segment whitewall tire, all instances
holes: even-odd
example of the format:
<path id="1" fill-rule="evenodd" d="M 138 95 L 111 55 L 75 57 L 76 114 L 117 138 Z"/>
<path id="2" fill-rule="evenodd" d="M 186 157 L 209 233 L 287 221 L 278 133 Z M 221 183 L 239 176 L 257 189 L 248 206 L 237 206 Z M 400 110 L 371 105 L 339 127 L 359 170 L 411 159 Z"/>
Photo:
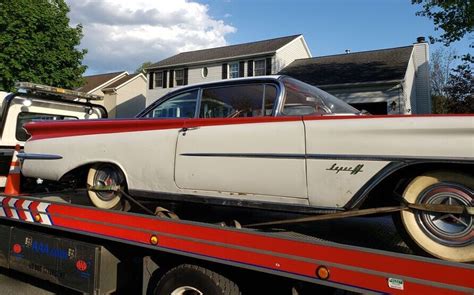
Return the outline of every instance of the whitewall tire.
<path id="1" fill-rule="evenodd" d="M 87 187 L 96 186 L 111 186 L 120 185 L 124 190 L 125 184 L 125 178 L 122 172 L 119 168 L 114 165 L 106 163 L 99 163 L 101 164 L 96 164 L 90 168 L 87 177 Z M 121 194 L 118 192 L 103 192 L 88 190 L 88 195 L 92 203 L 97 207 L 103 209 L 119 209 L 122 207 L 121 202 Z"/>
<path id="2" fill-rule="evenodd" d="M 436 257 L 446 260 L 461 262 L 474 262 L 474 217 L 466 214 L 462 215 L 403 210 L 400 214 L 400 218 L 406 233 L 419 247 L 428 253 Z M 470 175 L 457 172 L 439 171 L 433 171 L 419 176 L 412 180 L 406 188 L 403 194 L 404 199 L 410 203 L 427 204 L 446 204 L 451 205 L 474 206 L 473 190 L 474 188 L 474 177 Z"/>

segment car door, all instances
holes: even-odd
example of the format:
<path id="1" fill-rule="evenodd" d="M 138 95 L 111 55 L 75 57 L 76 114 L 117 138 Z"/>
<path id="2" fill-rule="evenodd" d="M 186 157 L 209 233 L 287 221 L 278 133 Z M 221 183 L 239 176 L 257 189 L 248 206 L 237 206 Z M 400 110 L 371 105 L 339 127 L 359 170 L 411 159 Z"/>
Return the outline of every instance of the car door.
<path id="1" fill-rule="evenodd" d="M 186 127 L 178 136 L 175 167 L 175 180 L 178 187 L 191 193 L 221 196 L 231 196 L 248 200 L 266 200 L 276 202 L 288 202 L 290 198 L 306 204 L 306 190 L 304 129 L 301 117 L 276 117 L 272 115 L 279 91 L 277 84 L 265 83 L 250 84 L 202 88 L 199 118 L 186 122 Z"/>
<path id="2" fill-rule="evenodd" d="M 174 179 L 174 168 L 176 145 L 178 135 L 187 120 L 195 117 L 197 105 L 198 90 L 194 89 L 179 92 L 161 100 L 144 111 L 139 117 L 145 118 L 154 119 L 163 124 L 164 128 L 141 133 L 132 133 L 129 137 L 130 142 L 134 142 L 133 146 L 138 146 L 143 152 L 137 156 L 144 161 L 140 164 L 137 163 L 137 158 L 132 156 L 122 159 L 122 163 L 127 162 L 127 167 L 132 167 L 135 171 L 133 177 L 129 177 L 129 182 L 130 186 L 139 190 L 156 193 L 171 192 L 176 192 L 177 188 Z M 170 128 L 166 125 L 173 126 Z"/>

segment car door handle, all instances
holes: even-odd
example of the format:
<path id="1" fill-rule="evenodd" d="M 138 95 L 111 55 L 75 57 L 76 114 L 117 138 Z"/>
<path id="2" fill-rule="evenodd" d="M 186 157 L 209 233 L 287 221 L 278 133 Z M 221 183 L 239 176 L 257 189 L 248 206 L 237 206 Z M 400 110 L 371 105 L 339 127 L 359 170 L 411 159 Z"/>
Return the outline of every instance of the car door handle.
<path id="1" fill-rule="evenodd" d="M 181 132 L 186 132 L 186 131 L 199 129 L 199 127 L 184 127 L 179 130 Z"/>
<path id="2" fill-rule="evenodd" d="M 181 132 L 183 136 L 185 136 L 187 131 L 199 129 L 199 127 L 184 127 L 180 129 L 179 132 Z"/>

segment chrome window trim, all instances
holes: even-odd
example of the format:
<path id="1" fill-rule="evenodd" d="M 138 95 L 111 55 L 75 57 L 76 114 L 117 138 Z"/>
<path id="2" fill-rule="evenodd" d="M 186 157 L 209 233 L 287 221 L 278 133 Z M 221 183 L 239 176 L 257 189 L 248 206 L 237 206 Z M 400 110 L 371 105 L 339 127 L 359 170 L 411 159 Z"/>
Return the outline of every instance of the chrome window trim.
<path id="1" fill-rule="evenodd" d="M 275 117 L 280 116 L 282 116 L 283 101 L 286 93 L 286 90 L 284 85 L 280 78 L 279 80 L 278 78 L 277 82 L 279 86 L 279 95 L 277 95 L 277 102 L 274 107 L 274 115 Z"/>
<path id="2" fill-rule="evenodd" d="M 196 105 L 197 107 L 199 96 L 199 94 L 200 88 L 186 88 L 186 89 L 182 91 L 174 92 L 168 94 L 157 100 L 138 114 L 137 113 L 136 118 L 153 119 L 171 119 L 169 118 L 146 118 L 144 117 L 162 104 L 180 95 L 197 91 L 196 98 Z M 178 119 L 191 119 L 189 118 L 175 118 Z M 191 117 L 194 118 L 196 117 Z"/>
<path id="3" fill-rule="evenodd" d="M 265 96 L 265 87 L 268 85 L 275 86 L 276 88 L 277 94 L 275 100 L 275 102 L 272 109 L 272 115 L 268 116 L 269 117 L 275 117 L 276 107 L 278 103 L 280 96 L 281 86 L 283 85 L 280 81 L 276 80 L 262 81 L 257 80 L 253 81 L 252 80 L 245 83 L 233 84 L 225 85 L 227 84 L 221 85 L 209 85 L 209 87 L 200 87 L 199 106 L 198 112 L 196 118 L 199 118 L 200 104 L 201 104 L 202 96 L 204 89 L 212 89 L 228 87 L 244 86 L 256 84 L 261 84 L 263 87 L 263 92 L 262 99 L 264 102 Z M 264 117 L 266 116 L 261 116 Z"/>
<path id="4" fill-rule="evenodd" d="M 277 92 L 276 102 L 274 107 L 274 111 L 272 116 L 276 116 L 276 114 L 279 114 L 279 109 L 275 109 L 275 106 L 280 105 L 284 92 L 284 86 L 280 79 L 281 78 L 273 77 L 258 76 L 250 79 L 248 77 L 244 80 L 236 80 L 228 79 L 205 83 L 204 85 L 200 84 L 183 86 L 164 95 L 160 97 L 136 115 L 135 118 L 142 118 L 146 114 L 152 109 L 174 96 L 183 93 L 210 87 L 221 87 L 229 85 L 242 85 L 254 83 L 270 84 L 276 86 Z"/>
<path id="5" fill-rule="evenodd" d="M 199 118 L 201 104 L 202 98 L 203 88 L 199 88 L 198 90 L 196 106 L 195 114 L 194 118 L 196 119 Z"/>

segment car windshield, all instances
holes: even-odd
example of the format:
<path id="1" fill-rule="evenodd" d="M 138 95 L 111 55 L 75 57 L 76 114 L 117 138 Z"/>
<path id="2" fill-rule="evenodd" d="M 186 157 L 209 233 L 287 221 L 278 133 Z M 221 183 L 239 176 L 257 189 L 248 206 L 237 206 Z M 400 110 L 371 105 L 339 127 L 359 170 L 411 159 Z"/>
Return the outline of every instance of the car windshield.
<path id="1" fill-rule="evenodd" d="M 320 115 L 343 114 L 359 114 L 360 111 L 332 95 L 311 85 L 289 77 L 283 77 L 282 81 L 285 87 L 285 96 L 282 114 L 290 116 L 297 115 L 299 116 L 304 115 Z"/>

